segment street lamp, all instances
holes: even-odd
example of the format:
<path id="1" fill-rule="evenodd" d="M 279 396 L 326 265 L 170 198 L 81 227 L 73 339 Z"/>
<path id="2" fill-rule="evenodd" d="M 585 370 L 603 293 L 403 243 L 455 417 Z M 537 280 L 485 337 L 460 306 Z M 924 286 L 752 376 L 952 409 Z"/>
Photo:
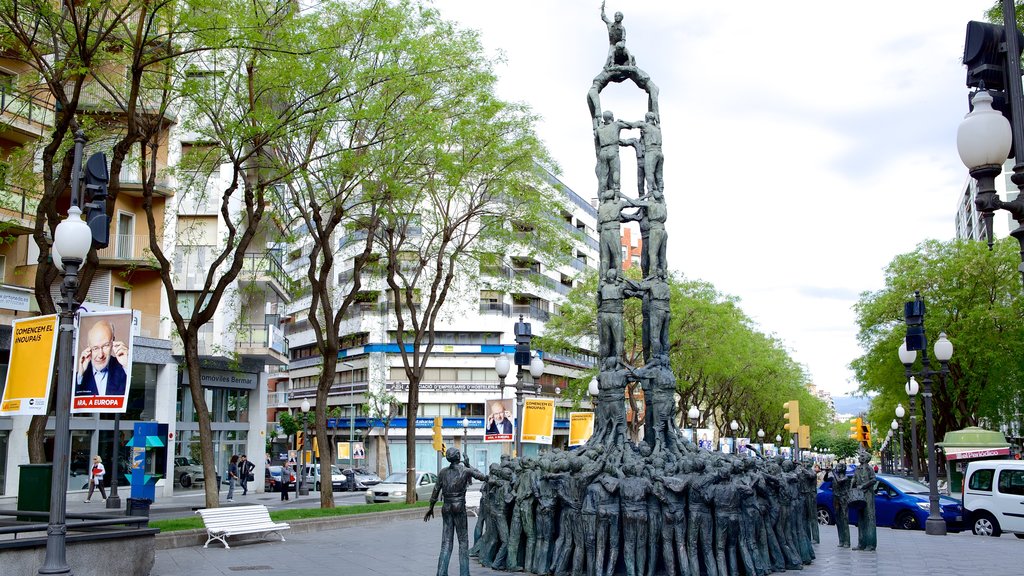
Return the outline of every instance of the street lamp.
<path id="1" fill-rule="evenodd" d="M 1024 258 L 1024 194 L 1020 194 L 1012 202 L 1002 202 L 995 191 L 994 181 L 1014 144 L 1016 149 L 1012 181 L 1024 193 L 1024 101 L 1019 71 L 1021 67 L 1020 55 L 1021 49 L 1014 0 L 1002 0 L 1003 24 L 1002 29 L 993 24 L 974 22 L 968 24 L 963 62 L 968 66 L 967 86 L 978 88 L 971 98 L 974 110 L 965 116 L 957 131 L 957 146 L 961 159 L 977 182 L 976 206 L 985 224 L 989 248 L 993 245 L 993 212 L 998 209 L 1007 210 L 1020 226 L 1009 233 L 1021 244 L 1022 261 Z M 1012 124 L 999 112 L 992 109 L 993 96 L 984 88 L 986 80 L 998 95 L 1001 90 L 1009 93 L 1001 96 L 1007 101 Z M 1024 265 L 1019 268 L 1024 279 Z"/>
<path id="2" fill-rule="evenodd" d="M 736 420 L 732 420 L 729 425 L 732 434 L 733 444 L 733 453 L 738 453 L 738 447 L 736 444 L 737 439 L 736 434 L 739 426 Z"/>
<path id="3" fill-rule="evenodd" d="M 697 437 L 696 435 L 698 422 L 700 417 L 700 411 L 696 405 L 692 405 L 689 409 L 687 413 L 687 417 L 691 420 L 693 425 L 692 428 L 693 432 L 692 437 L 692 441 L 697 445 Z"/>
<path id="4" fill-rule="evenodd" d="M 912 368 L 917 355 L 917 349 L 922 352 L 922 369 L 916 374 L 921 376 L 924 384 L 923 397 L 924 395 L 928 465 L 929 505 L 929 515 L 925 524 L 925 533 L 932 535 L 946 535 L 946 524 L 940 513 L 937 485 L 937 457 L 935 450 L 932 402 L 932 376 L 939 375 L 940 385 L 944 385 L 946 376 L 950 373 L 948 365 L 953 353 L 953 346 L 944 333 L 940 334 L 934 345 L 935 358 L 940 362 L 941 368 L 937 371 L 932 370 L 927 350 L 927 337 L 924 326 L 925 306 L 919 291 L 915 291 L 915 300 L 905 303 L 904 315 L 907 328 L 905 346 L 900 349 L 899 354 L 908 378 L 915 374 Z"/>
<path id="5" fill-rule="evenodd" d="M 524 391 L 536 392 L 537 384 L 525 384 L 523 380 L 523 368 L 527 366 L 531 376 L 536 380 L 544 374 L 545 367 L 541 357 L 529 348 L 532 338 L 531 325 L 523 320 L 522 314 L 519 321 L 515 324 L 514 331 L 516 342 L 514 361 L 517 367 L 517 380 L 515 386 L 517 416 L 514 433 L 514 441 L 515 453 L 517 457 L 522 457 L 521 448 L 521 429 L 523 417 Z M 495 370 L 503 383 L 511 367 L 507 356 L 502 353 L 495 359 Z"/>
<path id="6" fill-rule="evenodd" d="M 349 402 L 350 406 L 349 423 L 349 461 L 350 467 L 354 472 L 355 466 L 354 452 L 352 449 L 352 443 L 354 442 L 356 407 L 354 399 L 354 364 L 344 361 L 340 363 L 348 368 L 349 380 Z"/>
<path id="7" fill-rule="evenodd" d="M 895 410 L 895 414 L 901 425 L 899 431 L 900 459 L 900 468 L 905 475 L 906 473 L 905 461 L 906 459 L 906 449 L 904 439 L 902 421 L 906 413 L 906 411 L 901 402 L 898 404 Z"/>
<path id="8" fill-rule="evenodd" d="M 758 429 L 757 433 L 758 439 L 760 446 L 760 450 L 763 457 L 764 454 L 764 439 L 765 433 L 763 429 Z"/>
<path id="9" fill-rule="evenodd" d="M 902 461 L 902 446 L 897 444 L 897 447 L 890 452 L 893 454 L 893 472 L 897 473 L 900 467 L 895 464 Z M 890 424 L 892 440 L 898 442 L 896 434 L 899 430 L 899 422 L 895 419 L 893 419 Z"/>
<path id="10" fill-rule="evenodd" d="M 307 416 L 311 406 L 308 399 L 303 399 L 300 409 L 303 414 L 303 442 L 300 448 L 300 468 L 301 472 L 298 479 L 297 496 L 302 495 L 308 495 L 308 486 L 306 486 L 304 480 L 306 471 L 305 466 L 306 446 L 309 442 L 307 431 Z"/>
<path id="11" fill-rule="evenodd" d="M 905 390 L 909 398 L 910 406 L 910 412 L 911 454 L 911 470 L 912 476 L 915 481 L 919 480 L 918 465 L 918 447 L 916 431 L 916 415 L 915 398 L 919 391 L 919 386 L 915 378 L 911 376 L 905 386 Z"/>
<path id="12" fill-rule="evenodd" d="M 461 422 L 464 432 L 463 448 L 463 452 L 466 457 L 466 461 L 468 462 L 468 428 L 470 424 L 468 418 L 464 417 Z"/>

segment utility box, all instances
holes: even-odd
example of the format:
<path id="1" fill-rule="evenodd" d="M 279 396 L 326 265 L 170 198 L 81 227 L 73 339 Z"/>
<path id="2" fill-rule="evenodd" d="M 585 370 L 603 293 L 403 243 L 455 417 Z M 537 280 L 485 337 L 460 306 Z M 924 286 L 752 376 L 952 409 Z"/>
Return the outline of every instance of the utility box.
<path id="1" fill-rule="evenodd" d="M 25 464 L 19 465 L 19 488 L 17 506 L 17 510 L 26 511 L 49 512 L 51 502 L 51 489 L 53 465 L 48 463 L 46 464 Z M 19 516 L 17 520 L 22 521 L 40 522 L 40 518 L 25 517 Z"/>
<path id="2" fill-rule="evenodd" d="M 126 516 L 149 516 L 150 508 L 152 501 L 151 499 L 141 498 L 128 498 L 126 508 Z"/>

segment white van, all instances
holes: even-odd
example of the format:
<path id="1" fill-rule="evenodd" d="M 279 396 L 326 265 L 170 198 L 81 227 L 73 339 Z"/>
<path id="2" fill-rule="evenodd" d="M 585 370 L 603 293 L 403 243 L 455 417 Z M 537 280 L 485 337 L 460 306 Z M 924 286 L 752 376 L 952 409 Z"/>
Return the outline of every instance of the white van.
<path id="1" fill-rule="evenodd" d="M 964 477 L 963 506 L 965 515 L 969 518 L 974 534 L 999 537 L 1002 532 L 1012 533 L 1018 538 L 1024 539 L 1024 461 L 1008 460 L 981 460 L 969 462 Z"/>

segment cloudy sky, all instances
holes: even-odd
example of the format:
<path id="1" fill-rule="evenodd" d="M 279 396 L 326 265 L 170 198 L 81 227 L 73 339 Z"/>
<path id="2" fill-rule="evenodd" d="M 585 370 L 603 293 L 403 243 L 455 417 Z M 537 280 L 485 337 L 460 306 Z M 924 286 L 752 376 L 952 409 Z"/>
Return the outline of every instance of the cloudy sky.
<path id="1" fill-rule="evenodd" d="M 980 20 L 995 0 L 777 1 L 609 0 L 608 15 L 624 11 L 628 48 L 659 87 L 664 140 L 666 196 L 669 210 L 669 264 L 672 269 L 713 283 L 719 290 L 734 295 L 763 331 L 780 337 L 818 385 L 836 394 L 850 393 L 858 387 L 847 364 L 859 354 L 853 305 L 861 292 L 882 287 L 884 266 L 897 254 L 910 251 L 924 238 L 952 238 L 957 197 L 968 175 L 955 150 L 955 132 L 966 110 L 965 70 L 960 63 L 967 20 Z M 504 53 L 506 62 L 498 68 L 501 97 L 530 104 L 543 119 L 538 127 L 562 171 L 560 179 L 586 199 L 596 196 L 595 158 L 585 93 L 606 59 L 608 40 L 597 0 L 434 0 L 443 16 L 480 31 L 487 51 Z M 624 120 L 642 119 L 647 96 L 631 84 L 611 85 L 602 94 L 602 105 Z M 629 154 L 623 153 L 623 182 L 632 181 Z"/>

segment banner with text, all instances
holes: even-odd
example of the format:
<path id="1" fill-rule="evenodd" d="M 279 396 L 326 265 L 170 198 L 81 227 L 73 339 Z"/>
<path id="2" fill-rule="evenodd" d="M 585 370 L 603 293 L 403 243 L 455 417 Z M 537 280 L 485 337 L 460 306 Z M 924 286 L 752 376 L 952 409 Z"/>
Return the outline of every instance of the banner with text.
<path id="1" fill-rule="evenodd" d="M 47 404 L 56 355 L 58 315 L 50 315 L 16 320 L 12 324 L 13 341 L 11 347 L 9 365 L 3 396 L 0 400 L 0 415 L 43 415 L 47 413 Z"/>
<path id="2" fill-rule="evenodd" d="M 525 400 L 523 411 L 523 421 L 521 427 L 521 442 L 545 444 L 551 445 L 553 440 L 554 420 L 555 412 L 554 399 L 530 398 Z"/>
<path id="3" fill-rule="evenodd" d="M 513 414 L 511 410 L 513 402 L 511 399 L 495 399 L 486 401 L 487 413 L 485 424 L 484 442 L 512 442 L 514 438 L 514 429 Z"/>
<path id="4" fill-rule="evenodd" d="M 74 347 L 75 357 L 74 386 L 71 409 L 71 413 L 122 413 L 126 412 L 132 366 L 132 338 L 133 314 L 132 310 L 79 313 L 79 326 Z"/>
<path id="5" fill-rule="evenodd" d="M 569 414 L 569 447 L 584 446 L 593 433 L 594 423 L 594 412 L 573 412 Z"/>

